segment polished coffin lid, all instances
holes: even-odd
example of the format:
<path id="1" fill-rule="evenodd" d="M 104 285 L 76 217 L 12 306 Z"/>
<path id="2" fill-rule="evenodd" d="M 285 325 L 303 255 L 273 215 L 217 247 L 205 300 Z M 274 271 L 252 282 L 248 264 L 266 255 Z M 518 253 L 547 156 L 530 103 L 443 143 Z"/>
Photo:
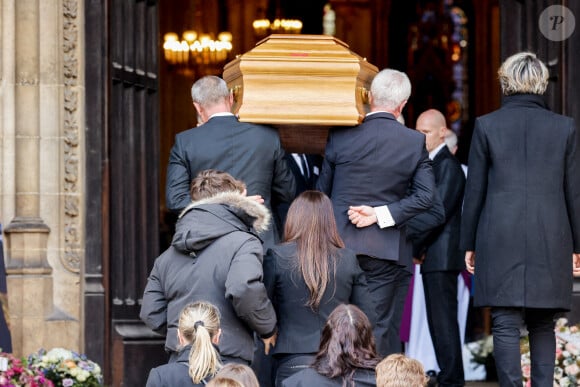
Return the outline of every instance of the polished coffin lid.
<path id="1" fill-rule="evenodd" d="M 241 121 L 272 125 L 278 128 L 286 150 L 310 153 L 319 153 L 323 151 L 328 129 L 334 126 L 348 126 L 357 125 L 368 110 L 367 100 L 367 91 L 374 76 L 378 71 L 376 67 L 350 50 L 347 44 L 331 36 L 321 35 L 282 35 L 274 34 L 259 42 L 255 48 L 239 56 L 225 66 L 223 77 L 234 94 L 235 100 L 233 111 Z"/>

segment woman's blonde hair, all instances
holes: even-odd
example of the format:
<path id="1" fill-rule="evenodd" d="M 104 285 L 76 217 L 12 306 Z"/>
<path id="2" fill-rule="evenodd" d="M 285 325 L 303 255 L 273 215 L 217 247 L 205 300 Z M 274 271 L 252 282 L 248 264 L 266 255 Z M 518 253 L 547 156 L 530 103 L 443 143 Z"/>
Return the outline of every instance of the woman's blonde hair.
<path id="1" fill-rule="evenodd" d="M 242 383 L 234 379 L 225 377 L 217 377 L 207 382 L 207 387 L 245 387 Z"/>
<path id="2" fill-rule="evenodd" d="M 417 360 L 405 356 L 401 354 L 392 354 L 381 361 L 376 368 L 376 387 L 423 387 L 427 385 L 428 379 L 421 363 Z"/>
<path id="3" fill-rule="evenodd" d="M 230 363 L 225 365 L 220 369 L 216 375 L 216 378 L 226 378 L 235 380 L 241 383 L 245 387 L 260 387 L 259 382 L 253 370 L 248 366 L 243 364 L 235 363 Z"/>
<path id="4" fill-rule="evenodd" d="M 178 329 L 181 337 L 192 345 L 189 356 L 189 374 L 194 383 L 199 383 L 208 376 L 213 377 L 221 366 L 219 354 L 217 350 L 212 343 L 212 339 L 219 333 L 220 325 L 220 318 L 218 309 L 213 305 L 207 302 L 200 301 L 186 305 L 180 315 Z"/>
<path id="5" fill-rule="evenodd" d="M 537 58 L 535 54 L 530 52 L 521 52 L 508 57 L 503 63 L 498 71 L 498 75 L 503 94 L 505 95 L 520 94 L 536 94 L 540 95 L 544 94 L 548 84 L 549 72 L 547 68 L 543 62 Z"/>

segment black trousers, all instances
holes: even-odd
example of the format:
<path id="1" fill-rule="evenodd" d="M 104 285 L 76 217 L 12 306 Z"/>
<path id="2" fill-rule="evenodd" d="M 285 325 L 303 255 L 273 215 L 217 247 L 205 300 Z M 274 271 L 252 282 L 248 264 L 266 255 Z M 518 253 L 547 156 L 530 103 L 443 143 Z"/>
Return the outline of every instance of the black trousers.
<path id="1" fill-rule="evenodd" d="M 459 271 L 439 271 L 422 273 L 428 324 L 437 360 L 440 370 L 437 379 L 439 386 L 451 386 L 457 387 L 465 385 L 460 332 L 457 320 L 458 311 L 457 292 Z"/>
<path id="2" fill-rule="evenodd" d="M 257 377 L 261 387 L 274 387 L 276 367 L 276 362 L 272 355 L 267 355 L 265 354 L 263 341 L 254 333 L 254 357 L 251 366 Z"/>
<path id="3" fill-rule="evenodd" d="M 554 333 L 556 312 L 552 309 L 513 308 L 493 307 L 491 311 L 494 354 L 500 387 L 522 387 L 522 376 L 520 350 L 520 337 L 521 327 L 525 324 L 527 328 L 530 347 L 532 387 L 553 387 L 556 342 Z"/>
<path id="4" fill-rule="evenodd" d="M 402 353 L 402 345 L 399 333 L 405 301 L 411 277 L 411 273 L 404 267 L 393 261 L 383 260 L 374 258 L 364 255 L 357 255 L 360 266 L 366 274 L 368 287 L 375 306 L 377 320 L 375 322 L 374 329 L 374 333 L 377 349 L 380 355 L 385 356 L 395 353 Z"/>

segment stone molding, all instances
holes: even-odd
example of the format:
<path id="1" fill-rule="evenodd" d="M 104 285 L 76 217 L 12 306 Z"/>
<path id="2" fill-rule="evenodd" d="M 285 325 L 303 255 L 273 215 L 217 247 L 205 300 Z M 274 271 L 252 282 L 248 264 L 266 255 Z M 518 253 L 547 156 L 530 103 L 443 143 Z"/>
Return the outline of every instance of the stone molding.
<path id="1" fill-rule="evenodd" d="M 81 265 L 82 235 L 80 220 L 79 169 L 80 160 L 78 111 L 79 97 L 76 87 L 78 83 L 79 71 L 77 52 L 79 33 L 78 28 L 78 5 L 77 0 L 63 0 L 63 51 L 64 91 L 64 180 L 64 255 L 61 255 L 61 262 L 66 269 L 74 273 L 79 273 Z"/>

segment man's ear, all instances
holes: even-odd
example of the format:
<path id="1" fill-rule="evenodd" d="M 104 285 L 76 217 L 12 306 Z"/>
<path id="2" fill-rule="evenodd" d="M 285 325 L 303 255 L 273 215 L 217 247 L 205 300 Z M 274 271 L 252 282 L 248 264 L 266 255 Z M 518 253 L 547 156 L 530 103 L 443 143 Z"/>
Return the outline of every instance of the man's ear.
<path id="1" fill-rule="evenodd" d="M 440 129 L 440 135 L 439 133 L 440 140 L 441 138 L 444 142 L 445 141 L 445 137 L 447 129 L 447 127 L 446 126 L 442 126 Z"/>
<path id="2" fill-rule="evenodd" d="M 179 330 L 177 330 L 177 335 L 178 343 L 183 346 L 187 344 L 185 339 L 181 336 L 181 334 Z"/>
<path id="3" fill-rule="evenodd" d="M 394 117 L 396 118 L 400 115 L 401 115 L 404 108 L 407 102 L 407 100 L 405 100 L 397 107 L 398 108 L 394 111 L 398 114 Z"/>
<path id="4" fill-rule="evenodd" d="M 221 327 L 216 334 L 212 339 L 212 343 L 216 345 L 219 345 L 219 343 L 221 336 L 222 332 Z"/>
<path id="5" fill-rule="evenodd" d="M 198 113 L 199 115 L 201 112 L 201 105 L 199 103 L 195 102 L 193 102 L 194 107 Z"/>

